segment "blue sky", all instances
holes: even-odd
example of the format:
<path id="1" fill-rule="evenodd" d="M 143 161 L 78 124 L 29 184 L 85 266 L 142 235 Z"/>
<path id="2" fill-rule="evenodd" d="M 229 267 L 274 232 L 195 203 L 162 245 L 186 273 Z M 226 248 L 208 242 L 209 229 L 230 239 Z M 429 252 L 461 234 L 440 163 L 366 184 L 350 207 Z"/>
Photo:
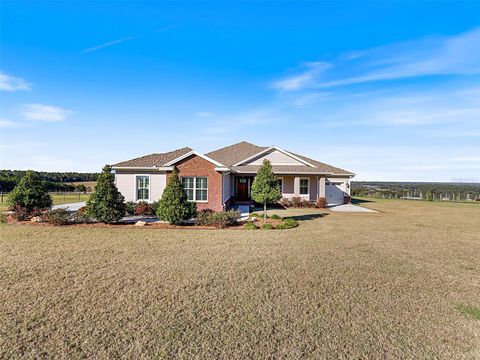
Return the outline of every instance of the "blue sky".
<path id="1" fill-rule="evenodd" d="M 103 165 L 154 152 L 162 152 L 186 145 L 203 152 L 243 140 L 263 145 L 276 145 L 355 172 L 359 180 L 480 181 L 480 2 L 368 2 L 218 1 L 214 2 L 70 1 L 1 1 L 0 89 L 0 168 L 66 171 L 99 171 Z"/>

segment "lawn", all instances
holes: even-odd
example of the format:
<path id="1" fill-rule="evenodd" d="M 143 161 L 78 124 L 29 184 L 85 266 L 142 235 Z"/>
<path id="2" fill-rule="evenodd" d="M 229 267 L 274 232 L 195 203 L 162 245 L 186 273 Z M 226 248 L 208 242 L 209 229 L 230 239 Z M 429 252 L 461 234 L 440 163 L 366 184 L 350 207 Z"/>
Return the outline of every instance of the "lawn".
<path id="1" fill-rule="evenodd" d="M 143 228 L 105 228 L 2 225 L 0 245 L 0 358 L 34 357 L 161 358 L 357 358 L 392 359 L 409 358 L 480 359 L 480 206 L 474 204 L 436 203 L 395 200 L 376 200 L 362 205 L 380 211 L 376 213 L 332 213 L 327 210 L 288 210 L 286 214 L 302 218 L 299 228 L 281 231 L 203 230 L 163 230 Z"/>

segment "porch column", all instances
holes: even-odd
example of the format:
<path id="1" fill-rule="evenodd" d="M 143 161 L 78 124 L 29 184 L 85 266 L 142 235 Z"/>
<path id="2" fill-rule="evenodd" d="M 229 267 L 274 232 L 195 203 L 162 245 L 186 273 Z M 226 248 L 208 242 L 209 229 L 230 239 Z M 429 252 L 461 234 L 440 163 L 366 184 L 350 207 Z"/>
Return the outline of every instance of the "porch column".
<path id="1" fill-rule="evenodd" d="M 300 177 L 295 176 L 294 179 L 294 196 L 298 197 L 300 194 Z"/>
<path id="2" fill-rule="evenodd" d="M 325 188 L 326 178 L 322 176 L 319 180 L 319 197 L 325 197 Z"/>

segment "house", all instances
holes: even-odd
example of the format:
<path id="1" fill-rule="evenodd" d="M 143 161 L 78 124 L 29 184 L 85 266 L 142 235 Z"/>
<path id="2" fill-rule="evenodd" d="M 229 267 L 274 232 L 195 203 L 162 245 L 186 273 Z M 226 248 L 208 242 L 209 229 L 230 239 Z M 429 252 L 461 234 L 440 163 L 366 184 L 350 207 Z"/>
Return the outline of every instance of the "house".
<path id="1" fill-rule="evenodd" d="M 328 205 L 342 204 L 350 201 L 350 179 L 355 175 L 350 172 L 280 148 L 276 146 L 262 147 L 244 141 L 203 154 L 197 152 L 188 147 L 181 148 L 170 152 L 152 154 L 121 162 L 113 165 L 116 185 L 127 201 L 143 201 L 152 202 L 160 199 L 172 170 L 176 167 L 189 200 L 197 202 L 197 209 L 210 209 L 219 211 L 230 208 L 234 203 L 247 203 L 251 201 L 250 190 L 256 174 L 264 159 L 270 160 L 285 198 L 300 197 L 313 202 L 319 197 L 325 197 Z"/>

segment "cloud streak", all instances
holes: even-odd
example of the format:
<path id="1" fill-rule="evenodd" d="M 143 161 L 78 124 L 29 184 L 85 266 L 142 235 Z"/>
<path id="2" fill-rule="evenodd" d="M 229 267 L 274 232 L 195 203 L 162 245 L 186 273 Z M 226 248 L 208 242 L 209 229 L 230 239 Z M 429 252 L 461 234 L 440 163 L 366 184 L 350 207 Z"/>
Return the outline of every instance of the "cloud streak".
<path id="1" fill-rule="evenodd" d="M 317 72 L 310 68 L 303 69 L 295 75 L 274 82 L 273 86 L 279 90 L 290 91 L 311 88 L 328 88 L 380 81 L 435 75 L 471 75 L 480 73 L 480 27 L 467 32 L 452 36 L 437 36 L 402 42 L 342 55 L 328 62 L 324 61 L 316 62 L 324 64 L 322 71 Z"/>
<path id="2" fill-rule="evenodd" d="M 27 104 L 22 106 L 21 113 L 22 116 L 27 119 L 32 120 L 48 122 L 57 122 L 65 120 L 67 116 L 72 112 L 70 111 L 56 106 L 41 104 Z"/>
<path id="3" fill-rule="evenodd" d="M 6 74 L 2 72 L 0 72 L 0 90 L 2 91 L 13 92 L 20 90 L 30 90 L 31 88 L 31 84 L 19 77 L 14 77 Z"/>
<path id="4" fill-rule="evenodd" d="M 87 53 L 97 51 L 102 49 L 108 47 L 120 44 L 125 42 L 142 38 L 158 33 L 170 30 L 180 26 L 180 24 L 173 24 L 155 30 L 151 32 L 145 34 L 133 36 L 129 36 L 121 38 L 114 40 L 82 50 L 81 53 Z"/>

